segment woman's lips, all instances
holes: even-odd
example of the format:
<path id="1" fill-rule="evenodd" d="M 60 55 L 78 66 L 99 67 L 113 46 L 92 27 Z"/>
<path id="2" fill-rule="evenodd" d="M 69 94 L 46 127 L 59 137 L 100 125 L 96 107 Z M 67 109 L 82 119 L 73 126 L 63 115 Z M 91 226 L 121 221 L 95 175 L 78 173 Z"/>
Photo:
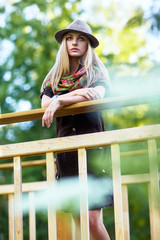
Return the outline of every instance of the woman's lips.
<path id="1" fill-rule="evenodd" d="M 78 49 L 76 48 L 72 48 L 71 51 L 78 51 Z"/>

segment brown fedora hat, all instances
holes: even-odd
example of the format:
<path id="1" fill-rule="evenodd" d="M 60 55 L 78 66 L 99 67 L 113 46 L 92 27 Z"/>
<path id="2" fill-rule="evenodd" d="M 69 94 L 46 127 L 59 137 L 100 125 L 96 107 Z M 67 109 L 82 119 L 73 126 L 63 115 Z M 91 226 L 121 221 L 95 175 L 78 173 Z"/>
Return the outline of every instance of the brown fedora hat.
<path id="1" fill-rule="evenodd" d="M 89 38 L 90 42 L 92 47 L 95 48 L 99 45 L 99 41 L 93 36 L 92 31 L 89 25 L 85 22 L 81 20 L 76 20 L 74 21 L 69 25 L 68 26 L 66 29 L 61 30 L 57 32 L 56 31 L 55 38 L 58 43 L 61 43 L 64 35 L 69 32 L 79 32 L 83 34 Z"/>

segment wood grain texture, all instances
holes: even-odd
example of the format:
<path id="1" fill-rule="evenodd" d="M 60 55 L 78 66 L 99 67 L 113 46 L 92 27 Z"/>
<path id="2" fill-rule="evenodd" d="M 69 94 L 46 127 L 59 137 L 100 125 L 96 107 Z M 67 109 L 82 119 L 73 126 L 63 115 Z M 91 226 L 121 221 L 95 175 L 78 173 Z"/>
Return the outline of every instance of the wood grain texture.
<path id="1" fill-rule="evenodd" d="M 35 204 L 35 193 L 33 192 L 29 192 L 28 196 L 29 194 L 29 240 L 36 240 L 36 219 Z"/>
<path id="2" fill-rule="evenodd" d="M 124 239 L 126 240 L 130 240 L 130 233 L 129 218 L 129 214 L 128 199 L 128 192 L 127 185 L 122 185 L 122 197 L 123 211 L 124 227 Z"/>
<path id="3" fill-rule="evenodd" d="M 9 227 L 9 240 L 14 240 L 14 226 L 15 222 L 14 213 L 14 194 L 12 193 L 10 194 L 8 194 L 8 219 L 9 225 L 8 223 Z"/>
<path id="4" fill-rule="evenodd" d="M 14 196 L 15 214 L 15 240 L 22 240 L 23 238 L 23 222 L 22 205 L 22 173 L 21 164 L 21 160 L 20 156 L 16 156 L 18 157 L 14 157 Z"/>
<path id="5" fill-rule="evenodd" d="M 89 221 L 88 204 L 88 194 L 87 171 L 87 162 L 86 155 L 86 151 L 83 147 L 83 149 L 78 149 L 78 159 L 79 175 L 80 193 L 80 221 L 81 235 L 81 239 L 89 240 L 90 239 L 89 234 Z"/>
<path id="6" fill-rule="evenodd" d="M 158 164 L 157 159 L 157 148 L 155 139 L 148 141 L 148 146 L 149 162 L 150 174 L 149 193 L 149 201 L 150 219 L 151 238 L 153 240 L 159 240 L 160 234 L 160 201 L 159 182 Z"/>
<path id="7" fill-rule="evenodd" d="M 56 221 L 56 213 L 54 209 L 52 208 L 52 204 L 51 200 L 49 200 L 48 205 L 48 240 L 57 240 L 57 233 L 56 228 L 57 230 Z M 53 152 L 49 152 L 47 153 L 46 154 L 46 163 L 47 175 L 47 179 L 48 187 L 49 187 L 56 181 L 55 178 L 55 174 L 54 161 L 54 157 Z"/>
<path id="8" fill-rule="evenodd" d="M 122 143 L 142 141 L 154 138 L 158 138 L 160 135 L 160 124 L 152 125 L 148 126 L 131 128 L 125 129 L 108 131 L 82 135 L 65 137 L 61 138 L 57 138 L 44 140 L 27 142 L 7 145 L 0 145 L 0 159 L 10 158 L 14 156 L 26 156 L 30 155 L 43 154 L 47 152 L 51 152 L 52 151 L 56 153 L 65 151 L 76 150 L 79 148 L 92 148 L 101 146 L 105 146 L 117 143 Z"/>
<path id="9" fill-rule="evenodd" d="M 119 146 L 118 144 L 115 144 L 111 145 L 112 164 L 112 168 L 113 184 L 114 205 L 115 224 L 115 234 L 116 240 L 124 240 L 124 227 L 123 212 L 122 193 L 121 177 L 120 160 L 120 153 Z"/>
<path id="10" fill-rule="evenodd" d="M 159 95 L 155 95 L 150 97 L 149 96 L 143 97 L 145 96 L 138 96 L 140 97 L 133 95 L 135 96 L 124 96 L 118 97 L 106 98 L 101 100 L 97 100 L 89 101 L 73 104 L 64 108 L 59 110 L 55 113 L 55 117 L 65 116 L 73 114 L 78 114 L 87 112 L 91 112 L 99 110 L 110 109 L 119 107 L 134 106 L 132 105 L 146 104 L 160 100 L 160 96 Z M 0 125 L 20 122 L 37 120 L 41 119 L 44 113 L 45 109 L 46 108 L 39 108 L 41 109 L 37 109 L 26 111 L 11 113 L 1 114 L 0 117 Z"/>

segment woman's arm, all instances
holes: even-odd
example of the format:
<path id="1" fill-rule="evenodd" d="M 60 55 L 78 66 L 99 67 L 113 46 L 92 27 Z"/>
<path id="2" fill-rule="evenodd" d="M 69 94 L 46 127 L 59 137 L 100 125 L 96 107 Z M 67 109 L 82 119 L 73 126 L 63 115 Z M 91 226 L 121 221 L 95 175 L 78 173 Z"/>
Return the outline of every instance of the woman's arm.
<path id="1" fill-rule="evenodd" d="M 64 106 L 70 105 L 75 103 L 80 102 L 92 100 L 99 99 L 103 98 L 105 93 L 105 88 L 102 86 L 97 86 L 94 88 L 88 88 L 78 89 L 72 92 L 65 94 L 59 96 L 52 102 L 51 98 L 45 95 L 43 95 L 42 100 L 42 107 L 47 107 L 42 119 L 42 126 L 46 125 L 49 128 L 53 120 L 54 115 L 57 110 L 58 109 Z"/>
<path id="2" fill-rule="evenodd" d="M 103 99 L 103 98 L 105 94 L 105 88 L 102 86 L 97 86 L 94 88 L 86 88 L 78 89 L 74 91 L 58 96 L 59 100 L 60 100 L 62 105 L 69 105 L 74 103 L 83 101 L 99 99 Z M 43 95 L 41 105 L 43 108 L 47 108 L 51 103 L 52 99 L 46 95 Z M 81 96 L 81 98 L 78 98 L 74 99 L 73 96 Z"/>

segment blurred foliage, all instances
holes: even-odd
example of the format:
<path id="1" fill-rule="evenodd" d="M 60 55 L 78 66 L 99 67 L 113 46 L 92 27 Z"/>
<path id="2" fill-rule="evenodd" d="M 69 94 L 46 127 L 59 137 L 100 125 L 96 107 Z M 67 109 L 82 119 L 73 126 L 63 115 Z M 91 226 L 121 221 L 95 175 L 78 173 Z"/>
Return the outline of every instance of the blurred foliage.
<path id="1" fill-rule="evenodd" d="M 81 18 L 87 14 L 81 5 L 81 0 L 49 0 L 45 1 L 41 0 L 32 0 L 24 1 L 13 1 L 12 5 L 6 1 L 6 6 L 0 5 L 0 12 L 1 21 L 0 28 L 0 52 L 2 52 L 0 58 L 0 113 L 5 113 L 40 108 L 40 88 L 44 78 L 53 65 L 56 57 L 57 50 L 59 46 L 54 38 L 55 32 L 65 27 L 77 17 Z M 113 87 L 112 95 L 116 96 L 154 92 L 160 82 L 159 77 L 160 73 L 159 64 L 156 60 L 155 53 L 150 52 L 147 35 L 151 33 L 152 37 L 159 35 L 160 27 L 160 17 L 158 4 L 158 0 L 153 0 L 153 4 L 147 17 L 142 7 L 133 8 L 132 11 L 120 10 L 122 2 L 119 1 L 115 2 L 112 1 L 105 7 L 93 0 L 88 22 L 92 28 L 94 33 L 100 41 L 100 45 L 96 50 L 98 55 L 108 68 Z M 159 107 L 159 102 L 154 104 L 103 111 L 106 130 L 126 128 L 159 123 L 160 116 Z M 138 239 L 150 239 L 148 216 L 148 203 L 146 187 L 145 185 L 129 187 L 130 210 L 131 240 Z M 1 144 L 29 141 L 55 137 L 55 119 L 49 132 L 47 128 L 42 129 L 40 120 L 38 121 L 8 125 L 0 129 Z M 123 174 L 148 172 L 148 164 L 146 155 L 135 157 L 127 157 L 123 156 L 121 165 Z M 46 178 L 44 166 L 39 168 L 31 168 L 23 170 L 23 182 L 40 181 Z M 46 239 L 47 226 L 46 223 L 46 214 L 42 213 L 37 213 L 37 239 Z M 113 206 L 104 210 L 104 222 L 113 240 L 114 238 L 114 221 Z M 12 171 L 9 170 L 0 172 L 0 184 L 13 183 L 13 175 Z M 7 218 L 0 218 L 0 227 L 1 231 L 0 239 L 8 239 Z M 146 143 L 130 144 L 121 147 L 122 151 L 128 151 L 147 148 Z M 0 207 L 1 216 L 4 216 L 7 211 L 6 203 L 6 197 L 2 199 Z M 28 216 L 24 216 L 25 233 L 25 239 L 28 239 Z M 38 156 L 33 159 L 41 159 L 45 156 Z M 24 158 L 23 161 L 29 160 Z"/>

